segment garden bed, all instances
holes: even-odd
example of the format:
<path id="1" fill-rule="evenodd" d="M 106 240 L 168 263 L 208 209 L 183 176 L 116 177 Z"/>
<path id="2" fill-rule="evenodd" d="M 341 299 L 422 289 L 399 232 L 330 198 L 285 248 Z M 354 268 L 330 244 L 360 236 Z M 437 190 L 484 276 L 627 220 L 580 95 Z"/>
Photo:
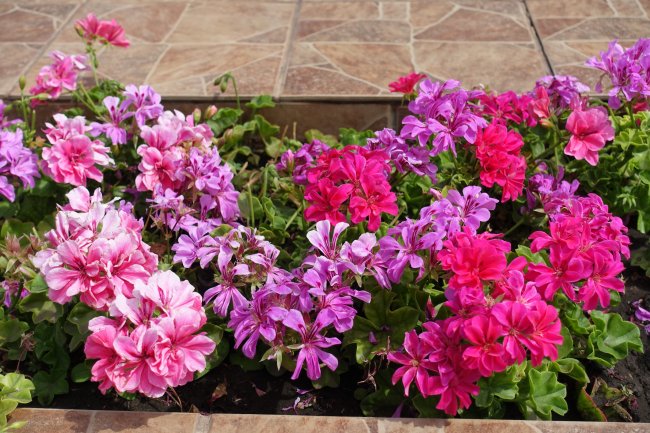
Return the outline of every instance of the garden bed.
<path id="1" fill-rule="evenodd" d="M 153 88 L 98 79 L 97 49 L 101 45 L 129 46 L 122 29 L 115 21 L 99 21 L 91 14 L 76 24 L 87 45 L 85 56 L 52 52 L 53 64 L 43 67 L 30 90 L 21 78 L 21 98 L 0 109 L 0 241 L 1 294 L 0 321 L 0 425 L 29 418 L 33 430 L 58 421 L 87 430 L 149 428 L 187 423 L 187 431 L 235 428 L 272 420 L 281 432 L 303 418 L 265 418 L 253 414 L 347 416 L 322 419 L 325 426 L 376 431 L 397 431 L 411 426 L 449 431 L 486 427 L 546 431 L 549 423 L 414 420 L 441 417 L 650 422 L 648 341 L 650 254 L 650 40 L 641 39 L 628 49 L 614 43 L 587 63 L 612 81 L 607 100 L 589 98 L 589 87 L 570 76 L 542 76 L 529 93 L 466 89 L 456 80 L 440 82 L 414 72 L 390 84 L 391 91 L 403 94 L 403 107 L 390 100 L 357 103 L 274 101 L 267 95 L 194 109 L 192 103 L 163 101 Z M 9 415 L 18 404 L 69 409 L 65 412 L 25 409 Z M 222 92 L 237 83 L 230 73 L 214 79 Z M 146 415 L 141 412 L 189 412 L 194 415 Z M 559 424 L 571 429 L 591 429 L 593 424 Z M 623 426 L 632 432 L 645 425 Z"/>

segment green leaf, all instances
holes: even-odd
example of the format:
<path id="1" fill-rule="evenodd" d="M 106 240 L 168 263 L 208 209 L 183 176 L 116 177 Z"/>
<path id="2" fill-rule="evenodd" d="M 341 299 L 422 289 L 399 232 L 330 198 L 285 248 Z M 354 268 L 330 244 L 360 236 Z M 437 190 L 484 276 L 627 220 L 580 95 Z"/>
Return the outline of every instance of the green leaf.
<path id="1" fill-rule="evenodd" d="M 15 401 L 21 404 L 26 404 L 32 401 L 31 393 L 34 389 L 34 384 L 22 374 L 14 373 L 8 373 L 3 376 L 0 376 L 0 399 L 4 400 L 6 399 Z"/>
<path id="2" fill-rule="evenodd" d="M 495 397 L 505 400 L 515 400 L 519 389 L 517 382 L 519 381 L 516 375 L 517 371 L 516 368 L 509 367 L 506 371 L 500 373 L 496 373 L 489 377 L 480 379 L 478 383 L 480 390 L 479 394 L 475 398 L 477 406 L 485 408 L 492 405 Z"/>
<path id="3" fill-rule="evenodd" d="M 96 317 L 97 317 L 101 314 L 84 303 L 78 302 L 72 309 L 68 315 L 67 321 L 74 324 L 80 334 L 83 335 L 88 332 L 88 325 L 89 321 Z"/>
<path id="4" fill-rule="evenodd" d="M 30 222 L 23 222 L 17 219 L 9 219 L 4 222 L 0 231 L 0 237 L 4 239 L 8 234 L 11 234 L 19 237 L 25 235 L 29 235 L 32 231 L 34 227 L 34 224 Z"/>
<path id="5" fill-rule="evenodd" d="M 254 110 L 265 108 L 271 108 L 275 107 L 275 103 L 270 95 L 260 95 L 250 99 L 252 100 L 244 105 Z"/>
<path id="6" fill-rule="evenodd" d="M 552 411 L 563 416 L 568 410 L 568 406 L 566 400 L 567 391 L 565 385 L 557 382 L 557 373 L 547 371 L 541 372 L 532 368 L 528 375 L 530 391 L 529 400 L 533 409 L 543 419 L 550 420 Z"/>
<path id="7" fill-rule="evenodd" d="M 546 264 L 545 255 L 541 252 L 533 253 L 528 246 L 519 245 L 515 251 L 518 256 L 525 257 L 530 263 L 541 264 Z"/>
<path id="8" fill-rule="evenodd" d="M 357 344 L 357 351 L 356 356 L 357 362 L 362 363 L 371 358 L 373 352 L 388 349 L 386 345 L 389 340 L 392 348 L 400 347 L 404 339 L 404 334 L 416 326 L 419 316 L 418 312 L 415 308 L 404 306 L 392 310 L 392 304 L 396 294 L 380 288 L 372 297 L 372 301 L 364 306 L 365 317 L 357 315 L 352 329 L 344 334 L 344 345 Z M 372 331 L 374 338 L 369 338 Z"/>
<path id="9" fill-rule="evenodd" d="M 585 388 L 583 387 L 580 391 L 577 397 L 576 402 L 576 407 L 581 416 L 583 420 L 588 421 L 593 421 L 606 422 L 607 420 L 605 414 L 601 411 L 593 400 L 591 396 L 587 393 Z"/>
<path id="10" fill-rule="evenodd" d="M 35 394 L 37 397 L 40 404 L 44 406 L 50 405 L 55 396 L 69 393 L 69 387 L 64 375 L 51 374 L 44 371 L 38 371 L 33 378 L 33 382 L 35 386 Z"/>
<path id="11" fill-rule="evenodd" d="M 569 356 L 573 350 L 573 339 L 571 334 L 567 327 L 562 324 L 561 330 L 561 334 L 563 338 L 563 342 L 561 346 L 559 346 L 558 351 L 558 358 L 561 359 Z"/>
<path id="12" fill-rule="evenodd" d="M 225 130 L 235 125 L 243 113 L 243 111 L 239 109 L 231 108 L 220 108 L 217 112 L 211 119 L 207 120 L 207 123 L 210 127 L 214 133 L 215 137 L 219 137 Z"/>
<path id="13" fill-rule="evenodd" d="M 429 397 L 425 398 L 421 394 L 417 394 L 412 400 L 412 404 L 419 413 L 420 417 L 427 418 L 445 418 L 446 416 L 444 412 L 436 408 L 436 406 L 440 399 L 438 396 Z"/>
<path id="14" fill-rule="evenodd" d="M 29 329 L 29 325 L 27 323 L 20 321 L 16 319 L 10 319 L 5 321 L 0 322 L 0 346 L 9 343 L 19 340 L 25 332 Z"/>
<path id="15" fill-rule="evenodd" d="M 612 366 L 618 361 L 623 359 L 633 350 L 639 353 L 643 352 L 642 342 L 640 338 L 640 330 L 634 323 L 623 320 L 619 314 L 613 313 L 605 313 L 595 310 L 591 314 L 592 320 L 596 329 L 590 334 L 587 342 L 588 358 L 597 362 L 604 366 L 608 367 Z"/>
<path id="16" fill-rule="evenodd" d="M 76 383 L 81 383 L 90 380 L 92 363 L 92 362 L 87 360 L 78 364 L 73 367 L 70 373 L 71 380 Z"/>
<path id="17" fill-rule="evenodd" d="M 589 378 L 584 367 L 580 361 L 576 359 L 572 358 L 564 358 L 550 363 L 550 369 L 553 371 L 564 374 L 568 376 L 577 382 L 582 385 L 589 383 Z"/>
<path id="18" fill-rule="evenodd" d="M 44 279 L 39 272 L 27 285 L 28 289 L 32 294 L 45 292 L 49 289 Z"/>
<path id="19" fill-rule="evenodd" d="M 18 304 L 19 310 L 24 313 L 32 313 L 32 321 L 36 324 L 45 321 L 53 323 L 60 317 L 63 311 L 63 307 L 51 301 L 45 292 L 37 292 L 29 295 L 22 299 Z"/>

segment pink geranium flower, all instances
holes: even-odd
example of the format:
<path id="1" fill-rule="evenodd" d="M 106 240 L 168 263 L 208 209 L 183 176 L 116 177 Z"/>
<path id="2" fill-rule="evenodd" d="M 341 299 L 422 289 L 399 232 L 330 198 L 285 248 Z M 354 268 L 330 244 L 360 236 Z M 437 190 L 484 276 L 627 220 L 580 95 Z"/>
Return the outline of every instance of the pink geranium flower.
<path id="1" fill-rule="evenodd" d="M 43 165 L 43 172 L 59 183 L 66 183 L 78 186 L 85 186 L 88 178 L 98 181 L 103 180 L 103 175 L 95 165 L 106 166 L 114 162 L 108 153 L 109 149 L 103 145 L 101 141 L 91 140 L 88 136 L 77 134 L 66 139 L 58 140 L 49 148 L 44 148 L 42 153 Z"/>
<path id="2" fill-rule="evenodd" d="M 346 221 L 346 217 L 340 210 L 341 205 L 347 200 L 351 192 L 355 188 L 350 184 L 344 184 L 336 187 L 330 179 L 320 179 L 317 184 L 308 186 L 305 194 L 305 198 L 312 203 L 305 211 L 305 219 L 308 221 L 314 221 L 327 220 L 334 224 Z"/>
<path id="3" fill-rule="evenodd" d="M 125 36 L 125 32 L 122 26 L 118 24 L 115 20 L 98 20 L 94 13 L 89 13 L 86 18 L 76 21 L 75 28 L 84 39 L 91 43 L 96 40 L 103 44 L 108 44 L 120 47 L 128 47 L 130 43 Z"/>
<path id="4" fill-rule="evenodd" d="M 573 156 L 579 160 L 585 159 L 590 165 L 595 166 L 598 162 L 598 151 L 603 148 L 606 142 L 614 139 L 615 132 L 612 126 L 605 108 L 601 107 L 595 107 L 585 110 L 577 109 L 570 114 L 567 120 L 566 128 L 572 135 L 564 151 L 565 154 Z"/>
<path id="5" fill-rule="evenodd" d="M 48 95 L 48 99 L 57 99 L 64 90 L 72 91 L 76 90 L 78 75 L 79 72 L 87 69 L 87 60 L 85 56 L 81 55 L 67 55 L 59 51 L 54 51 L 49 55 L 53 58 L 53 63 L 42 67 L 36 79 L 36 85 L 29 90 L 32 95 Z M 32 99 L 32 106 L 39 104 L 38 99 Z"/>

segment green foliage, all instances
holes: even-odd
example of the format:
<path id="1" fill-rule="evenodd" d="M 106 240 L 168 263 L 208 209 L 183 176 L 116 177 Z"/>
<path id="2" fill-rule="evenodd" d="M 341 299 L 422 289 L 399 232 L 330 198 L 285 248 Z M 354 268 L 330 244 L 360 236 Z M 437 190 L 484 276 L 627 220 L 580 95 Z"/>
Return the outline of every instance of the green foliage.
<path id="1" fill-rule="evenodd" d="M 22 374 L 14 373 L 7 373 L 5 374 L 0 374 L 0 430 L 5 431 L 11 429 L 19 428 L 21 425 L 15 422 L 11 425 L 7 425 L 7 416 L 17 408 L 18 404 L 26 404 L 31 402 L 32 398 L 31 394 L 34 389 L 34 384 Z"/>
<path id="2" fill-rule="evenodd" d="M 633 350 L 640 353 L 643 353 L 643 347 L 640 337 L 640 329 L 633 323 L 628 321 L 624 321 L 619 314 L 613 313 L 605 313 L 598 311 L 593 311 L 591 315 L 595 328 L 587 340 L 588 359 L 592 360 L 606 367 L 611 367 L 618 361 L 623 359 Z"/>
<path id="3" fill-rule="evenodd" d="M 540 418 L 550 420 L 552 411 L 563 416 L 568 410 L 568 405 L 566 401 L 567 392 L 564 384 L 558 382 L 557 377 L 557 373 L 546 371 L 541 372 L 532 368 L 528 374 L 528 378 L 529 394 L 525 404 L 531 408 Z"/>
<path id="4" fill-rule="evenodd" d="M 417 323 L 419 315 L 418 311 L 411 307 L 398 305 L 395 301 L 396 293 L 381 289 L 373 294 L 372 301 L 363 307 L 364 315 L 355 316 L 353 329 L 344 334 L 343 345 L 356 344 L 356 359 L 359 364 L 369 361 L 378 353 L 399 347 L 403 341 L 405 332 L 414 328 Z"/>

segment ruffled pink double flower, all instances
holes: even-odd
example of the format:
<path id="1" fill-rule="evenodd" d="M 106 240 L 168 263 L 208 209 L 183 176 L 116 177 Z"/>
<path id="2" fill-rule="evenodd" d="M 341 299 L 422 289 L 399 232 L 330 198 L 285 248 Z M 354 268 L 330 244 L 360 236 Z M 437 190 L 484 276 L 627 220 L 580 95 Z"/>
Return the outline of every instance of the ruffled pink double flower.
<path id="1" fill-rule="evenodd" d="M 125 36 L 125 32 L 122 26 L 118 24 L 115 20 L 99 20 L 93 13 L 89 13 L 87 17 L 79 20 L 75 23 L 75 27 L 78 33 L 87 41 L 91 43 L 97 39 L 103 44 L 108 44 L 119 47 L 128 47 L 130 43 Z"/>

